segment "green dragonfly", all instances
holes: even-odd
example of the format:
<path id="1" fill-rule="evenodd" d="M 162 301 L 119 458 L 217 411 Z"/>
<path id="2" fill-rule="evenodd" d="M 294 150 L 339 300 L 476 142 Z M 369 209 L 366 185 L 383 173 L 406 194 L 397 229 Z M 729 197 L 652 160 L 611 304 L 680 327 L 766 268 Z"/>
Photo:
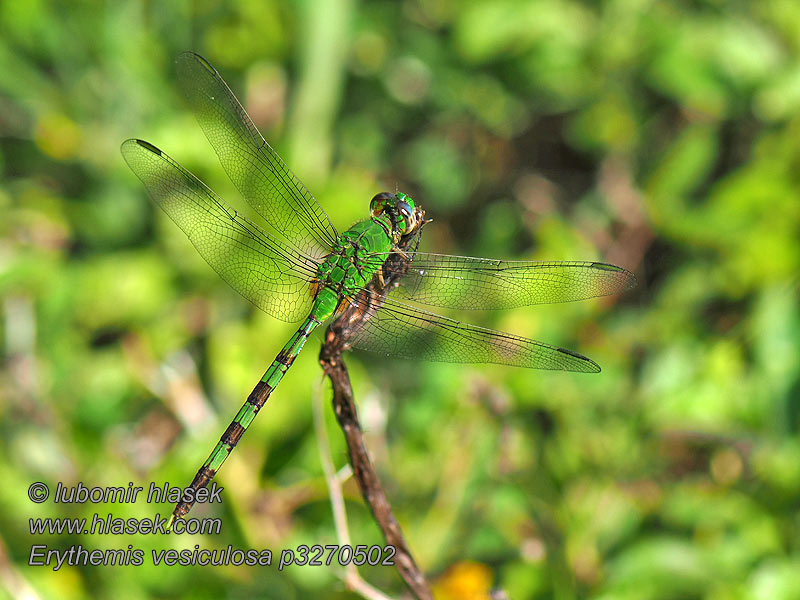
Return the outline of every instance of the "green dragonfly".
<path id="1" fill-rule="evenodd" d="M 191 173 L 151 143 L 129 138 L 120 146 L 123 157 L 153 199 L 185 233 L 210 266 L 239 293 L 276 319 L 303 323 L 278 354 L 194 478 L 190 487 L 195 491 L 208 485 L 300 352 L 312 332 L 323 323 L 336 317 L 347 307 L 360 306 L 368 319 L 353 336 L 351 346 L 390 356 L 448 362 L 493 363 L 531 368 L 599 373 L 597 363 L 575 352 L 529 339 L 456 321 L 406 302 L 457 309 L 503 309 L 543 303 L 565 302 L 618 293 L 636 285 L 634 276 L 623 268 L 599 262 L 549 262 L 497 260 L 417 252 L 425 212 L 407 194 L 381 192 L 371 200 L 368 217 L 339 234 L 322 208 L 269 145 L 215 68 L 201 56 L 187 51 L 176 59 L 180 87 L 230 179 L 268 227 L 262 228 L 236 212 Z M 192 500 L 178 503 L 169 522 L 190 512 Z M 374 292 L 392 277 L 389 295 Z M 416 237 L 414 244 L 399 244 Z"/>

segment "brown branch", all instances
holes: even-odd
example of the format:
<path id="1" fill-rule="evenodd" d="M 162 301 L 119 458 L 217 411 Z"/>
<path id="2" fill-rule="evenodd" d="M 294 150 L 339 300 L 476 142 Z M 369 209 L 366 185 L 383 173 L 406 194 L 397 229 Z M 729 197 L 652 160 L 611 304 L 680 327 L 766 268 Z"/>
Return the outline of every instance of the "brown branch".
<path id="1" fill-rule="evenodd" d="M 340 546 L 352 546 L 348 528 L 342 488 L 342 481 L 350 478 L 353 472 L 350 466 L 343 467 L 339 473 L 336 473 L 325 426 L 321 395 L 321 388 L 315 388 L 312 398 L 312 408 L 314 425 L 318 441 L 321 462 L 329 493 L 337 536 L 337 541 Z M 365 581 L 358 572 L 357 566 L 351 562 L 345 568 L 341 576 L 348 589 L 369 600 L 391 600 L 388 596 Z"/>
<path id="2" fill-rule="evenodd" d="M 393 254 L 386 262 L 383 271 L 383 287 L 376 277 L 368 287 L 368 291 L 359 295 L 328 328 L 319 357 L 324 372 L 330 378 L 333 388 L 333 406 L 339 424 L 344 434 L 353 471 L 363 497 L 380 527 L 387 543 L 396 549 L 395 564 L 401 576 L 416 598 L 423 600 L 432 600 L 432 595 L 424 576 L 414 560 L 366 449 L 353 398 L 353 391 L 347 370 L 340 354 L 350 346 L 352 337 L 382 303 L 386 293 L 395 286 L 409 264 L 400 254 Z M 401 240 L 400 249 L 410 248 L 417 238 L 412 235 L 411 239 Z"/>

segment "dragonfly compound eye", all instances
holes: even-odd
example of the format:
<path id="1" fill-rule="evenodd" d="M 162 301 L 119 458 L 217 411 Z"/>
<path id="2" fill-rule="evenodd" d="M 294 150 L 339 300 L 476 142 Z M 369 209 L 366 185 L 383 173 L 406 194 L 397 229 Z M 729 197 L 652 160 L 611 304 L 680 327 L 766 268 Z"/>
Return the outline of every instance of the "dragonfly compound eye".
<path id="1" fill-rule="evenodd" d="M 381 192 L 373 197 L 370 203 L 370 211 L 373 216 L 378 216 L 387 208 L 393 205 L 395 201 L 395 196 L 387 192 Z"/>
<path id="2" fill-rule="evenodd" d="M 404 231 L 407 232 L 412 229 L 412 220 L 413 210 L 407 202 L 404 201 L 400 201 L 396 204 L 398 213 L 402 216 L 405 226 Z"/>

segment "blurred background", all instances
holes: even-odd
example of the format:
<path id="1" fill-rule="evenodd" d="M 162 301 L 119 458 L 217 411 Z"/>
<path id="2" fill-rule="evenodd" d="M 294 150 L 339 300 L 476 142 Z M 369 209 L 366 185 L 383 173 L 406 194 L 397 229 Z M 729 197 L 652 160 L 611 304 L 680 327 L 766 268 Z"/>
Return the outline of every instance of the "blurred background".
<path id="1" fill-rule="evenodd" d="M 214 63 L 270 142 L 321 203 L 340 232 L 365 215 L 371 196 L 384 189 L 410 192 L 435 220 L 426 229 L 423 250 L 510 259 L 605 260 L 635 271 L 640 286 L 622 296 L 569 304 L 452 316 L 576 350 L 598 361 L 604 372 L 591 375 L 490 366 L 415 363 L 355 352 L 347 358 L 368 444 L 413 553 L 441 598 L 483 598 L 495 587 L 518 599 L 800 599 L 800 304 L 800 4 L 792 0 L 758 2 L 617 0 L 298 2 L 0 2 L 0 356 L 0 598 L 352 598 L 333 567 L 154 567 L 149 552 L 165 548 L 291 548 L 301 544 L 337 544 L 312 418 L 311 398 L 321 396 L 335 465 L 348 462 L 317 361 L 319 335 L 314 336 L 216 480 L 225 488 L 222 505 L 196 506 L 192 516 L 223 518 L 220 535 L 172 536 L 30 535 L 30 517 L 148 517 L 172 505 L 33 504 L 25 494 L 30 483 L 100 486 L 187 484 L 295 325 L 274 320 L 237 295 L 204 262 L 178 228 L 152 204 L 118 152 L 123 139 L 137 136 L 160 146 L 240 210 L 244 206 L 177 90 L 173 62 L 179 51 L 195 50 Z M 142 548 L 147 554 L 142 567 L 26 566 L 34 543 L 51 548 Z M 351 479 L 343 485 L 353 543 L 382 544 L 380 534 Z M 393 568 L 361 568 L 364 579 L 394 598 L 406 590 Z"/>

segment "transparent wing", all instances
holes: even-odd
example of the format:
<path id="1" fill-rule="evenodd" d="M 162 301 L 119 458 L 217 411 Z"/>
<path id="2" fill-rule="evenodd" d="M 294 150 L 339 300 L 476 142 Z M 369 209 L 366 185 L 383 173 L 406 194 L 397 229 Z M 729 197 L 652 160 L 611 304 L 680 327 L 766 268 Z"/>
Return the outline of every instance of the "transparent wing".
<path id="1" fill-rule="evenodd" d="M 336 241 L 337 233 L 324 211 L 311 194 L 263 138 L 242 106 L 212 65 L 197 54 L 185 51 L 176 59 L 179 84 L 205 134 L 216 152 L 223 167 L 244 198 L 273 229 L 297 249 L 309 255 L 319 257 L 330 251 Z"/>
<path id="2" fill-rule="evenodd" d="M 378 308 L 380 302 L 375 295 L 363 294 L 354 299 L 369 316 L 369 320 L 353 335 L 352 343 L 354 347 L 389 356 L 443 362 L 472 363 L 492 363 L 530 368 L 584 372 L 599 372 L 600 368 L 594 361 L 574 352 L 521 337 L 464 323 L 425 311 L 389 298 Z"/>
<path id="3" fill-rule="evenodd" d="M 505 309 L 538 304 L 567 302 L 620 293 L 635 286 L 636 280 L 633 274 L 623 268 L 600 262 L 559 262 L 513 261 L 424 253 L 416 253 L 399 285 L 392 295 L 427 305 L 461 309 Z"/>
<path id="4" fill-rule="evenodd" d="M 217 273 L 237 291 L 267 313 L 284 321 L 295 321 L 307 315 L 310 309 L 312 299 L 309 293 L 309 283 L 316 273 L 316 262 L 275 239 L 232 209 L 197 178 L 153 145 L 141 140 L 129 139 L 122 144 L 121 152 L 128 165 L 144 184 L 151 197 L 187 235 L 198 251 Z"/>

